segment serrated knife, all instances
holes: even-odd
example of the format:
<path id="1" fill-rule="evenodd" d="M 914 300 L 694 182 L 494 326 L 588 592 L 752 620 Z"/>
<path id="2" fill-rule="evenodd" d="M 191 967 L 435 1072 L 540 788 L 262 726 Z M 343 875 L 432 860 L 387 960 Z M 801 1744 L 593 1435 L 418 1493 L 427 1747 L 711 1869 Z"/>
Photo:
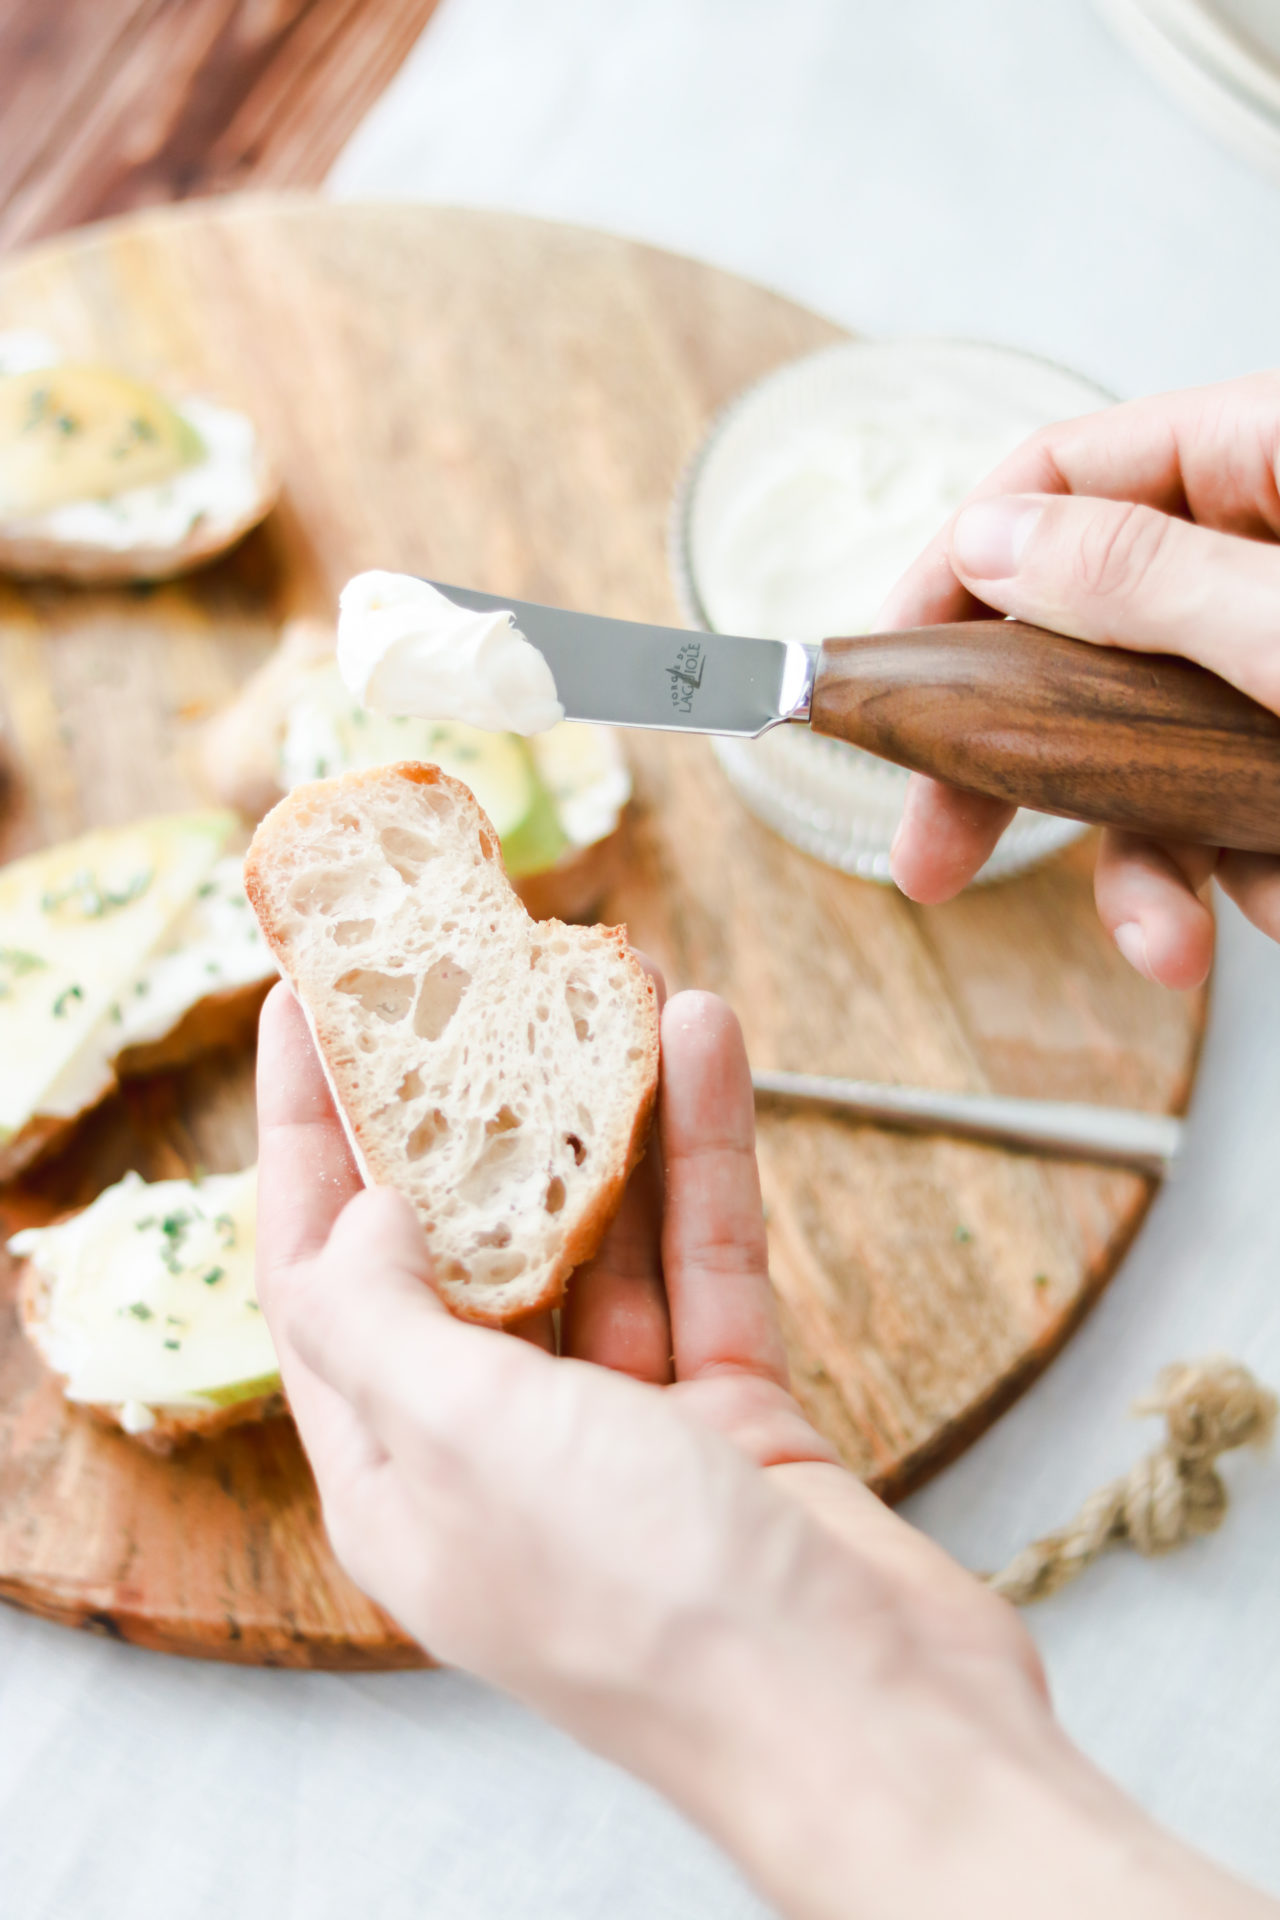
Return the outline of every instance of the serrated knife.
<path id="1" fill-rule="evenodd" d="M 674 629 L 581 613 L 440 583 L 449 599 L 477 611 L 509 610 L 522 632 L 547 660 L 568 718 L 615 725 L 755 737 L 784 722 L 801 723 L 908 768 L 1007 803 L 1154 836 L 1264 853 L 1280 853 L 1280 718 L 1210 672 L 1180 659 L 1097 646 L 1010 620 L 980 620 L 939 627 L 825 640 L 820 645 Z"/>

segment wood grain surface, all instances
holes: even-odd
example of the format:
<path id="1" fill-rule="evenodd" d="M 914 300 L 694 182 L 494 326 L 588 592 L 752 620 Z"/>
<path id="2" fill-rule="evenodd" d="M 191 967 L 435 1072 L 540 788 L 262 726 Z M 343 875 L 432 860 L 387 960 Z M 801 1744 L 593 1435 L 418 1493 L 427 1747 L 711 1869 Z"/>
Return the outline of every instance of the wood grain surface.
<path id="1" fill-rule="evenodd" d="M 245 406 L 268 437 L 286 478 L 283 506 L 234 558 L 188 581 L 145 593 L 7 589 L 0 593 L 0 699 L 17 747 L 17 801 L 0 852 L 198 798 L 197 725 L 260 660 L 285 609 L 326 603 L 353 569 L 377 564 L 596 611 L 676 623 L 663 539 L 673 487 L 715 409 L 779 361 L 832 341 L 836 328 L 763 290 L 689 262 L 617 240 L 500 215 L 244 199 L 151 214 L 16 258 L 0 274 L 0 324 L 50 329 L 64 345 Z M 625 874 L 606 907 L 679 985 L 717 988 L 737 1007 L 757 1066 L 1176 1109 L 1189 1093 L 1204 1006 L 1146 985 L 1116 955 L 1093 914 L 1087 847 L 1030 876 L 928 910 L 806 859 L 744 813 L 701 738 L 632 736 L 638 800 Z M 1045 1364 L 1112 1272 L 1151 1198 L 1140 1178 L 772 1109 L 759 1124 L 772 1268 L 800 1397 L 855 1470 L 887 1495 L 898 1495 L 959 1449 Z M 147 1643 L 230 1658 L 336 1665 L 398 1664 L 416 1656 L 332 1566 L 304 1461 L 286 1421 L 157 1462 L 64 1407 L 6 1313 L 0 1325 L 0 1591 L 26 1606 Z M 82 1201 L 130 1164 L 152 1175 L 242 1166 L 254 1152 L 249 1061 L 227 1057 L 130 1085 L 41 1177 L 3 1200 L 6 1228 Z"/>
<path id="2" fill-rule="evenodd" d="M 0 9 L 0 246 L 14 246 L 85 222 L 151 204 L 243 186 L 318 186 L 357 124 L 381 94 L 435 10 L 438 0 L 11 0 Z"/>

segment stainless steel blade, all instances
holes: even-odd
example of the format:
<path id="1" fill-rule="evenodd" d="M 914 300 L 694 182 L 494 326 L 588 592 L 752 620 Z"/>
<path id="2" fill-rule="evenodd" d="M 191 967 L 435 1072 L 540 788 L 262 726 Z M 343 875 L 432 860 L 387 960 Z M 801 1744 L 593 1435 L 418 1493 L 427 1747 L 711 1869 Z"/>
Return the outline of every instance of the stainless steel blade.
<path id="1" fill-rule="evenodd" d="M 1184 1123 L 1174 1116 L 1080 1103 L 951 1092 L 757 1069 L 752 1076 L 757 1098 L 832 1109 L 884 1126 L 1011 1146 L 1055 1157 L 1130 1168 L 1153 1178 L 1167 1178 L 1175 1165 L 1185 1132 Z"/>
<path id="2" fill-rule="evenodd" d="M 650 729 L 683 730 L 754 737 L 785 720 L 807 719 L 817 650 L 799 642 L 737 637 L 669 628 L 574 612 L 432 581 L 452 602 L 477 611 L 510 610 L 519 629 L 547 660 L 568 718 Z"/>

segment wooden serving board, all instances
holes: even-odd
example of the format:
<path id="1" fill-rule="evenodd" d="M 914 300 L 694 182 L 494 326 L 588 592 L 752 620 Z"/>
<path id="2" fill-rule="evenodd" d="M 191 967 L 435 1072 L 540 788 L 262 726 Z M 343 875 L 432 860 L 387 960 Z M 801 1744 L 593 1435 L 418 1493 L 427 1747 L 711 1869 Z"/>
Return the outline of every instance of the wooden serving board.
<path id="1" fill-rule="evenodd" d="M 0 700 L 16 749 L 18 780 L 0 851 L 6 857 L 90 825 L 198 801 L 197 727 L 262 657 L 286 609 L 331 601 L 352 570 L 378 564 L 606 613 L 675 622 L 663 535 L 675 481 L 717 407 L 776 363 L 837 338 L 834 326 L 760 289 L 688 261 L 613 239 L 500 215 L 248 198 L 150 214 L 17 257 L 0 272 L 0 325 L 47 329 L 73 354 L 99 356 L 245 407 L 270 440 L 287 478 L 284 506 L 238 555 L 188 582 L 139 593 L 0 589 Z M 714 987 L 736 1006 L 758 1066 L 1179 1110 L 1190 1091 L 1204 1005 L 1145 985 L 1122 963 L 1095 921 L 1086 848 L 1030 876 L 931 911 L 827 869 L 789 848 L 741 809 L 702 739 L 633 736 L 638 799 L 627 874 L 606 908 L 663 967 L 671 984 Z M 774 1111 L 759 1126 L 773 1270 L 800 1398 L 856 1471 L 892 1498 L 965 1446 L 1044 1365 L 1103 1286 L 1143 1216 L 1152 1189 L 1137 1177 Z M 65 1407 L 5 1308 L 0 1325 L 0 1594 L 53 1617 L 175 1651 L 299 1665 L 390 1666 L 421 1658 L 333 1566 L 306 1465 L 287 1421 L 157 1461 Z M 63 1158 L 0 1202 L 7 1230 L 83 1201 L 132 1164 L 149 1176 L 240 1167 L 254 1154 L 250 1060 L 224 1054 L 182 1074 L 135 1084 L 92 1121 Z"/>

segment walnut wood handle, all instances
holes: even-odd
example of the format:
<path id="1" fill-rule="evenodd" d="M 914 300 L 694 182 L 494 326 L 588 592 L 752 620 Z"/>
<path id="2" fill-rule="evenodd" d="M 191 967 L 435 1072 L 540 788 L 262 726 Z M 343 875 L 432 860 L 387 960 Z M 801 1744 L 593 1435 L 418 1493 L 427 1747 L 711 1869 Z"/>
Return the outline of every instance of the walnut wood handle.
<path id="1" fill-rule="evenodd" d="M 1280 853 L 1280 718 L 1205 670 L 1179 659 L 1096 646 L 1013 621 L 981 620 L 936 628 L 827 640 L 820 651 L 811 710 L 811 726 L 884 758 L 980 794 L 1097 824 L 1241 850 Z"/>

